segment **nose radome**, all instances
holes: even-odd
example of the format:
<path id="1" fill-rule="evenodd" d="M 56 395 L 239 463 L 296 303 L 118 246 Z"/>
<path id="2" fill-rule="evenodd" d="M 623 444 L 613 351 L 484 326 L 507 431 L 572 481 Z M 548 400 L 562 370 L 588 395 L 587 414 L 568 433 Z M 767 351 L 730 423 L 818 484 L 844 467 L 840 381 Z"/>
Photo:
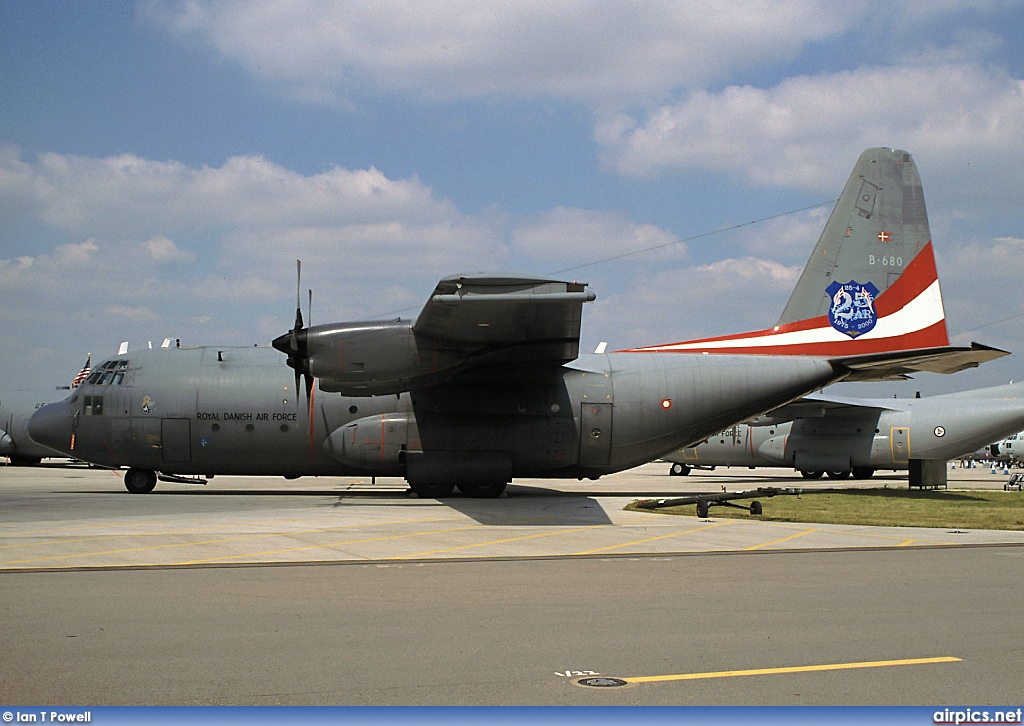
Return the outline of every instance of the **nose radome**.
<path id="1" fill-rule="evenodd" d="M 28 423 L 28 433 L 32 440 L 39 444 L 63 453 L 70 453 L 72 425 L 70 408 L 64 400 L 56 403 L 48 404 L 34 412 Z"/>

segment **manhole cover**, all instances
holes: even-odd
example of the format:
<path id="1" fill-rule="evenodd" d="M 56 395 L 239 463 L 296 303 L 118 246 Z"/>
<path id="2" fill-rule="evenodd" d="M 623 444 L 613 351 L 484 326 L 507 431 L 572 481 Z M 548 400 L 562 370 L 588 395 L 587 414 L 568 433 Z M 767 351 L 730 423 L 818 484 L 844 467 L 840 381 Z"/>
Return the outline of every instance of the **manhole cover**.
<path id="1" fill-rule="evenodd" d="M 628 682 L 624 680 L 616 678 L 598 677 L 591 677 L 578 680 L 578 684 L 583 686 L 603 688 L 604 687 L 612 687 L 625 686 Z"/>

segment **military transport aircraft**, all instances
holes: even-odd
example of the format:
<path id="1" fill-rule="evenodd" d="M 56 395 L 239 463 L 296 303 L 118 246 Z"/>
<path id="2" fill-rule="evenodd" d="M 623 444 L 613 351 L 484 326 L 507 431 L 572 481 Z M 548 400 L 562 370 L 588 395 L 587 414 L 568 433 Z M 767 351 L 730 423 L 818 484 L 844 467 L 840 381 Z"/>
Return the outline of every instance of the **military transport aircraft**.
<path id="1" fill-rule="evenodd" d="M 498 497 L 514 477 L 595 478 L 656 459 L 839 380 L 888 380 L 919 371 L 951 373 L 1007 353 L 985 346 L 949 347 L 920 179 L 910 153 L 877 147 L 862 154 L 777 325 L 767 330 L 699 341 L 589 355 L 578 354 L 582 307 L 596 296 L 582 283 L 508 274 L 453 275 L 440 280 L 417 319 L 304 326 L 298 303 L 294 327 L 267 346 L 151 349 L 119 355 L 102 363 L 66 402 L 41 408 L 30 421 L 30 434 L 38 442 L 99 465 L 128 469 L 123 481 L 130 492 L 151 492 L 159 476 L 235 474 L 402 476 L 419 496 L 449 496 L 455 487 L 468 496 Z"/>
<path id="2" fill-rule="evenodd" d="M 713 436 L 701 444 L 667 455 L 672 474 L 687 474 L 692 467 L 743 466 L 751 468 L 788 466 L 799 470 L 805 478 L 820 478 L 824 472 L 833 478 L 868 478 L 877 470 L 909 470 L 910 487 L 946 485 L 948 460 L 970 455 L 986 442 L 1019 430 L 1024 423 L 1024 382 L 1008 385 L 923 398 L 903 399 L 865 399 L 813 394 L 783 406 L 751 422 L 734 426 Z"/>
<path id="3" fill-rule="evenodd" d="M 35 465 L 40 463 L 43 458 L 67 456 L 32 441 L 27 429 L 30 417 L 38 409 L 50 403 L 59 402 L 68 396 L 68 392 L 82 383 L 90 372 L 91 358 L 90 353 L 84 366 L 74 378 L 70 386 L 61 386 L 45 389 L 23 389 L 0 392 L 0 457 L 6 457 L 11 465 Z"/>
<path id="4" fill-rule="evenodd" d="M 993 443 L 988 447 L 991 457 L 995 460 L 1003 462 L 1015 463 L 1020 467 L 1024 467 L 1024 431 L 1018 431 L 1010 435 Z"/>
<path id="5" fill-rule="evenodd" d="M 49 403 L 59 402 L 68 396 L 69 387 L 53 387 L 48 389 L 7 391 L 0 393 L 0 457 L 7 457 L 12 465 L 36 465 L 44 458 L 53 457 L 63 457 L 67 455 L 35 443 L 29 436 L 27 428 L 30 417 L 38 409 Z"/>

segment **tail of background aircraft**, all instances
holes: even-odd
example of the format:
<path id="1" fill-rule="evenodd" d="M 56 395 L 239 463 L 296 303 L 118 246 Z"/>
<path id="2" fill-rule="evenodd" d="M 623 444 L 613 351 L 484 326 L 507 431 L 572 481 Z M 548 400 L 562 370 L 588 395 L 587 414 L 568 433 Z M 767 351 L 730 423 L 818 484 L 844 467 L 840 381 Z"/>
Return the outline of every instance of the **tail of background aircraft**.
<path id="1" fill-rule="evenodd" d="M 779 320 L 772 329 L 636 349 L 627 352 L 692 352 L 842 357 L 943 347 L 949 343 L 920 177 L 909 152 L 876 147 L 862 153 Z"/>

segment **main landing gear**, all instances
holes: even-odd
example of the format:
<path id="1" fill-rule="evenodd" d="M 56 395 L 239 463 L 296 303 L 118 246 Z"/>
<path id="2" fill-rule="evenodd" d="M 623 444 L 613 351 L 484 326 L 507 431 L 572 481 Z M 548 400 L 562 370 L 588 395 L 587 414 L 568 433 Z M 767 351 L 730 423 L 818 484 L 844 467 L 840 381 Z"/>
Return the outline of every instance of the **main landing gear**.
<path id="1" fill-rule="evenodd" d="M 123 479 L 125 487 L 130 493 L 137 494 L 143 494 L 152 492 L 156 485 L 157 481 L 156 471 L 136 468 L 129 468 L 125 474 Z"/>

